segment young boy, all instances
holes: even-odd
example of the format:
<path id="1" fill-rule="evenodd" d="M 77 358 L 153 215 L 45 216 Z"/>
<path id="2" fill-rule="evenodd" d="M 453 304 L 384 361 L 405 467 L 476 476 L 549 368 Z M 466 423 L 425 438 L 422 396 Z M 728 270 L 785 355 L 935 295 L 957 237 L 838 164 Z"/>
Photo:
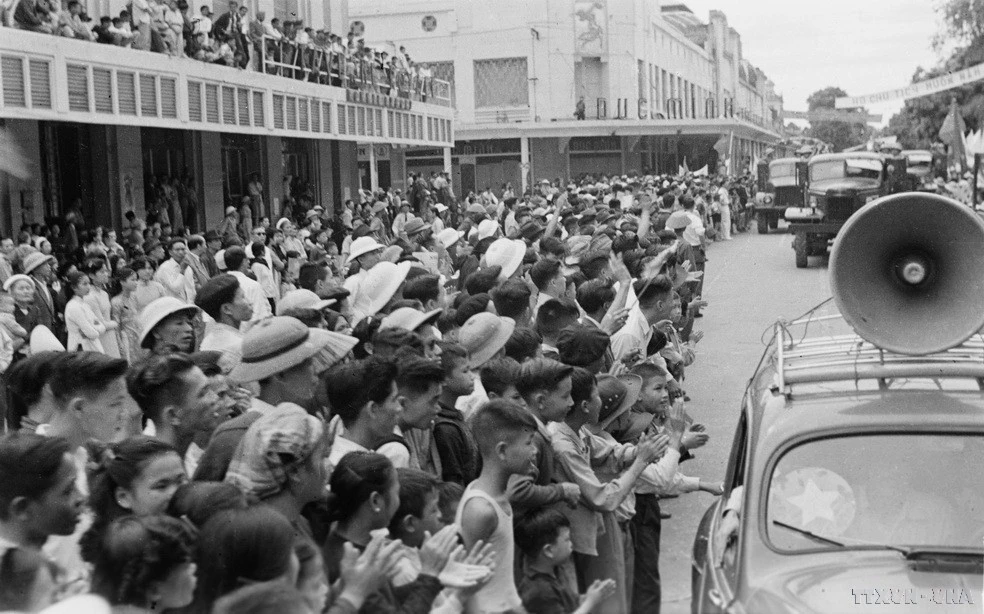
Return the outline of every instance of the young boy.
<path id="1" fill-rule="evenodd" d="M 604 376 L 597 381 L 593 374 L 581 367 L 573 370 L 572 397 L 575 403 L 563 421 L 548 426 L 558 474 L 578 484 L 581 496 L 578 506 L 565 514 L 570 518 L 579 584 L 583 587 L 596 580 L 614 577 L 616 586 L 613 597 L 600 604 L 602 612 L 628 612 L 628 578 L 624 548 L 624 535 L 614 513 L 631 493 L 642 472 L 663 453 L 667 445 L 665 437 L 644 436 L 638 445 L 630 450 L 628 446 L 604 455 L 594 445 L 594 439 L 584 427 L 597 428 L 598 424 L 628 411 L 638 396 L 641 380 L 636 376 Z M 592 464 L 603 460 L 606 471 L 597 476 Z"/>
<path id="2" fill-rule="evenodd" d="M 525 402 L 516 389 L 516 383 L 519 377 L 520 369 L 520 363 L 511 358 L 505 357 L 492 360 L 480 369 L 480 380 L 490 399 L 499 398 L 504 398 L 525 407 Z"/>
<path id="3" fill-rule="evenodd" d="M 458 398 L 469 395 L 474 391 L 475 385 L 468 354 L 461 346 L 453 343 L 441 344 L 441 363 L 444 374 L 444 383 L 439 400 L 439 413 L 433 427 L 433 438 L 440 459 L 443 481 L 456 483 L 464 486 L 476 478 L 480 470 L 478 448 L 465 422 L 463 413 L 455 407 Z"/>
<path id="4" fill-rule="evenodd" d="M 507 492 L 510 476 L 527 474 L 532 466 L 536 449 L 532 442 L 537 429 L 536 422 L 527 412 L 513 403 L 501 399 L 491 401 L 480 407 L 472 419 L 472 428 L 482 459 L 482 471 L 478 478 L 468 485 L 458 507 L 455 522 L 460 528 L 465 547 L 471 549 L 480 540 L 490 545 L 497 554 L 492 578 L 480 589 L 468 598 L 465 609 L 466 614 L 490 614 L 520 609 L 522 605 L 514 579 L 513 568 L 514 564 L 513 513 Z"/>
<path id="5" fill-rule="evenodd" d="M 678 414 L 681 418 L 685 417 L 681 402 L 671 408 L 667 387 L 668 371 L 652 363 L 638 363 L 631 372 L 643 378 L 642 393 L 629 415 L 636 426 L 614 437 L 623 442 L 630 441 L 642 431 L 662 430 L 671 440 L 667 451 L 659 461 L 646 470 L 636 486 L 634 509 L 629 505 L 626 511 L 631 518 L 629 530 L 634 553 L 627 553 L 633 560 L 632 611 L 659 612 L 661 600 L 661 582 L 659 570 L 659 556 L 661 536 L 661 511 L 658 497 L 702 490 L 713 493 L 719 492 L 721 485 L 683 475 L 677 470 L 686 447 L 696 448 L 707 442 L 707 436 L 700 425 L 691 425 L 685 429 L 680 422 L 674 423 L 670 414 Z M 650 426 L 654 419 L 666 425 L 664 429 Z M 609 433 L 614 433 L 616 424 L 609 426 Z"/>
<path id="6" fill-rule="evenodd" d="M 515 540 L 527 562 L 526 571 L 519 587 L 519 592 L 526 610 L 534 614 L 542 613 L 587 614 L 615 592 L 615 581 L 611 579 L 594 581 L 581 598 L 558 578 L 558 570 L 573 554 L 570 523 L 567 517 L 558 510 L 548 508 L 532 510 L 517 520 L 515 528 Z"/>
<path id="7" fill-rule="evenodd" d="M 533 418 L 536 428 L 533 440 L 537 453 L 533 471 L 523 472 L 513 477 L 509 484 L 509 501 L 522 512 L 528 509 L 550 505 L 564 500 L 573 507 L 579 499 L 579 488 L 571 482 L 560 484 L 554 482 L 554 460 L 547 423 L 563 420 L 572 406 L 571 393 L 571 375 L 573 368 L 551 359 L 539 358 L 522 363 L 516 384 L 516 388 Z"/>
<path id="8" fill-rule="evenodd" d="M 438 505 L 440 482 L 432 475 L 420 470 L 402 468 L 397 470 L 400 487 L 399 507 L 390 522 L 389 531 L 391 539 L 403 541 L 403 555 L 391 577 L 394 586 L 402 586 L 415 580 L 420 572 L 419 550 L 425 539 L 425 533 L 435 534 L 443 527 L 440 510 Z"/>

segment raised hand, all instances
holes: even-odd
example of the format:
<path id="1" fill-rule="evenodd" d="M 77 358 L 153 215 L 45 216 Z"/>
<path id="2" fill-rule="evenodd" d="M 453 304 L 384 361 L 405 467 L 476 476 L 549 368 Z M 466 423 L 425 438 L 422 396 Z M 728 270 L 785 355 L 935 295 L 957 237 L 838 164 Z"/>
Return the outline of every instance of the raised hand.
<path id="1" fill-rule="evenodd" d="M 588 588 L 584 597 L 584 604 L 590 610 L 592 610 L 609 597 L 615 593 L 616 583 L 612 578 L 605 580 L 595 580 Z"/>
<path id="2" fill-rule="evenodd" d="M 425 540 L 420 549 L 421 575 L 438 576 L 447 563 L 458 542 L 457 527 L 453 524 L 445 527 L 433 535 L 425 532 Z"/>

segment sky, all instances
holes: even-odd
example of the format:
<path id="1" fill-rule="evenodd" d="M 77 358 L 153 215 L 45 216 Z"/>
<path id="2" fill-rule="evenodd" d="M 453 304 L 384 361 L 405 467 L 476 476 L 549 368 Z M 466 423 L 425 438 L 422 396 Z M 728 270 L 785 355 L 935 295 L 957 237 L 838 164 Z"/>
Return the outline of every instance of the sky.
<path id="1" fill-rule="evenodd" d="M 785 109 L 803 111 L 807 109 L 806 99 L 813 92 L 828 86 L 839 86 L 852 96 L 871 94 L 909 84 L 917 67 L 930 68 L 938 63 L 939 56 L 931 47 L 933 37 L 940 29 L 940 22 L 934 8 L 940 0 L 823 0 L 806 2 L 802 0 L 682 0 L 701 21 L 707 22 L 709 10 L 722 10 L 741 37 L 743 57 L 763 70 L 783 96 Z M 902 101 L 869 106 L 869 112 L 883 114 L 882 126 L 902 107 Z"/>

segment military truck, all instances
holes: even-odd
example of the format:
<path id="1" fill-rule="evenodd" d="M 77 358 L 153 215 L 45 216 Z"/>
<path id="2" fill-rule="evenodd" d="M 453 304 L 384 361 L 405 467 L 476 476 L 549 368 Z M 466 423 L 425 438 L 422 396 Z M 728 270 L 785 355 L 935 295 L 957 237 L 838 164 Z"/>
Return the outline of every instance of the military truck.
<path id="1" fill-rule="evenodd" d="M 767 234 L 769 230 L 778 228 L 778 223 L 788 207 L 803 207 L 807 172 L 807 161 L 802 158 L 779 158 L 767 163 L 761 162 L 758 166 L 758 190 L 755 200 L 755 206 L 758 234 Z"/>

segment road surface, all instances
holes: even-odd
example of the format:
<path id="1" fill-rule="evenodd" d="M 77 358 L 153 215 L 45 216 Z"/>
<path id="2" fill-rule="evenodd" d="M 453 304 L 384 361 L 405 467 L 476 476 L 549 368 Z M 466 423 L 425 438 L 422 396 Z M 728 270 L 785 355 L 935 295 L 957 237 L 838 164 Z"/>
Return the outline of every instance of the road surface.
<path id="1" fill-rule="evenodd" d="M 795 269 L 791 235 L 784 234 L 759 235 L 753 232 L 735 235 L 729 242 L 717 242 L 710 246 L 703 295 L 710 304 L 696 326 L 706 332 L 698 347 L 698 361 L 688 369 L 684 387 L 691 399 L 687 410 L 698 421 L 706 424 L 711 437 L 709 444 L 695 452 L 695 458 L 680 465 L 683 474 L 721 481 L 725 470 L 744 388 L 764 349 L 762 338 L 778 317 L 794 318 L 830 296 L 825 258 L 810 258 L 810 269 Z M 712 494 L 692 493 L 661 502 L 663 510 L 673 515 L 663 523 L 660 565 L 663 582 L 663 614 L 690 613 L 691 551 L 698 522 L 713 500 Z"/>

